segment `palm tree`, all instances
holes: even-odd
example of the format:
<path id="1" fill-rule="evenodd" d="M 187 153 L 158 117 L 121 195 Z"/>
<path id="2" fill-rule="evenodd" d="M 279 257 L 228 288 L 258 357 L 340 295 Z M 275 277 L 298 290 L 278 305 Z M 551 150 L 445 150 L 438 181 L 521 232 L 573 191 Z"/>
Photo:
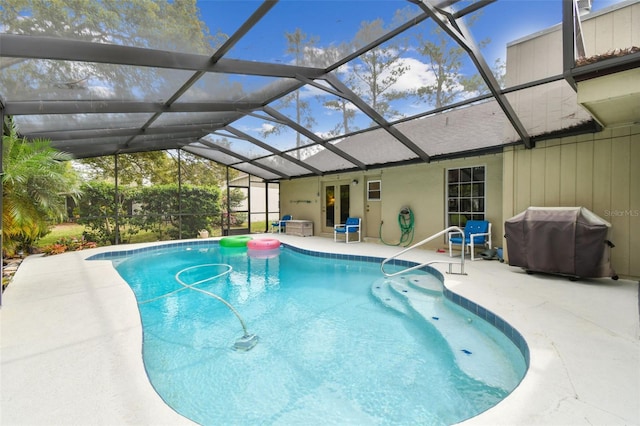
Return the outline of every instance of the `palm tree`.
<path id="1" fill-rule="evenodd" d="M 65 199 L 67 195 L 78 196 L 76 175 L 68 161 L 72 159 L 69 154 L 52 149 L 48 140 L 27 140 L 18 136 L 14 122 L 7 120 L 8 135 L 4 135 L 2 141 L 3 166 L 2 183 L 3 192 L 2 217 L 2 250 L 9 254 L 13 253 L 17 250 L 29 250 L 35 241 L 48 233 L 51 222 L 63 218 L 65 214 Z"/>

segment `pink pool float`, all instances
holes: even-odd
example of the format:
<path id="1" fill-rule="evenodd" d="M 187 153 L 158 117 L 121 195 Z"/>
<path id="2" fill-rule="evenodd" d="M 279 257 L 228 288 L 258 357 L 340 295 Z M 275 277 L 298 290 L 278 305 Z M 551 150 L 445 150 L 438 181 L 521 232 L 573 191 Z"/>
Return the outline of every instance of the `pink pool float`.
<path id="1" fill-rule="evenodd" d="M 279 240 L 271 238 L 263 238 L 259 239 L 253 239 L 247 242 L 247 248 L 253 250 L 271 250 L 278 249 L 281 244 Z"/>

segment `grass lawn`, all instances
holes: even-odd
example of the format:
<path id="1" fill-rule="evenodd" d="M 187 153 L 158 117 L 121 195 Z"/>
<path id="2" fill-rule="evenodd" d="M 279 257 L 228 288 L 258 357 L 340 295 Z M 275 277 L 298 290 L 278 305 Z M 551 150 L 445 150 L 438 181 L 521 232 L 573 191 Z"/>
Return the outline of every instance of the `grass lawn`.
<path id="1" fill-rule="evenodd" d="M 84 225 L 73 223 L 64 223 L 54 226 L 51 231 L 51 232 L 37 242 L 35 246 L 39 248 L 43 248 L 51 245 L 62 238 L 81 238 L 85 228 Z M 126 236 L 126 238 L 130 239 L 129 243 L 140 243 L 157 241 L 158 239 L 157 233 L 150 231 L 142 231 L 132 236 Z M 251 233 L 259 233 L 264 232 L 267 223 L 263 221 L 261 222 L 253 222 L 251 225 Z M 212 236 L 219 236 L 222 234 L 220 229 L 215 229 L 209 234 Z"/>
<path id="2" fill-rule="evenodd" d="M 42 248 L 51 245 L 62 238 L 74 238 L 81 239 L 85 229 L 84 225 L 73 223 L 65 223 L 54 226 L 51 230 L 51 232 L 37 242 L 35 247 Z M 135 243 L 152 242 L 158 240 L 156 233 L 152 231 L 141 231 L 132 236 L 126 236 L 130 241 L 130 243 Z"/>
<path id="3" fill-rule="evenodd" d="M 51 232 L 37 242 L 36 246 L 41 248 L 53 244 L 58 240 L 64 237 L 74 238 L 81 238 L 84 230 L 84 226 L 79 224 L 71 223 L 64 223 L 54 226 L 51 230 Z"/>

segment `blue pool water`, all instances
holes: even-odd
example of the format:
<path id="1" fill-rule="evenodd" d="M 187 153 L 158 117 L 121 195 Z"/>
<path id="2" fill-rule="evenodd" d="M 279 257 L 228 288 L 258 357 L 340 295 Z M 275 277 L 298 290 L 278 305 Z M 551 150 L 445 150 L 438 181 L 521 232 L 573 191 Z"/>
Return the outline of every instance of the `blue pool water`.
<path id="1" fill-rule="evenodd" d="M 443 297 L 441 281 L 422 270 L 400 278 L 383 278 L 379 262 L 314 256 L 286 247 L 264 258 L 247 256 L 247 249 L 221 247 L 214 243 L 165 247 L 113 258 L 115 267 L 132 288 L 138 301 L 144 331 L 143 356 L 149 379 L 162 398 L 179 413 L 203 425 L 301 424 L 305 425 L 348 424 L 360 425 L 393 424 L 445 425 L 459 422 L 493 407 L 518 385 L 527 367 L 521 351 L 504 334 L 478 316 Z M 238 311 L 249 332 L 259 337 L 259 343 L 249 351 L 233 350 L 234 342 L 244 334 L 241 323 L 227 306 L 204 293 L 184 287 L 175 279 L 179 272 L 183 283 L 224 298 Z"/>

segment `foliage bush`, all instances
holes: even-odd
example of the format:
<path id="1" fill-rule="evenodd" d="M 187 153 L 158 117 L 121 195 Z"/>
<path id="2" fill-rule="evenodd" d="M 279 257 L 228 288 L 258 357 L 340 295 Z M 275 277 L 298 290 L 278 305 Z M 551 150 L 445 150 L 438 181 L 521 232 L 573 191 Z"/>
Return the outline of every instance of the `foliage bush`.
<path id="1" fill-rule="evenodd" d="M 67 160 L 71 159 L 71 155 L 52 149 L 49 141 L 40 139 L 28 140 L 18 135 L 14 122 L 6 117 L 4 127 L 10 131 L 2 136 L 2 164 L 3 168 L 2 179 L 2 250 L 7 256 L 19 252 L 30 253 L 35 242 L 48 233 L 51 222 L 61 219 L 64 215 L 65 197 L 78 197 L 76 176 L 71 170 Z"/>
<path id="2" fill-rule="evenodd" d="M 84 183 L 81 188 L 83 195 L 78 204 L 78 223 L 85 225 L 86 229 L 83 234 L 85 238 L 103 244 L 116 244 L 116 234 L 124 229 L 129 233 L 137 233 L 136 225 L 128 223 L 126 206 L 130 203 L 131 199 L 136 197 L 136 189 L 129 187 L 118 188 L 118 196 L 116 201 L 115 185 L 107 182 L 99 182 Z M 116 213 L 119 224 L 124 228 L 116 227 Z M 118 241 L 123 240 L 119 234 Z"/>
<path id="3" fill-rule="evenodd" d="M 180 189 L 175 183 L 168 185 L 157 185 L 152 187 L 144 188 L 139 192 L 137 201 L 140 208 L 137 214 L 138 224 L 145 229 L 155 229 L 161 234 L 162 230 L 166 230 L 168 236 L 173 239 L 184 237 L 191 238 L 196 237 L 199 231 L 203 229 L 210 229 L 220 224 L 221 202 L 220 189 L 210 186 L 204 186 L 182 185 Z"/>
<path id="4" fill-rule="evenodd" d="M 200 230 L 219 226 L 221 221 L 221 194 L 218 187 L 183 185 L 179 188 L 176 184 L 158 185 L 147 187 L 119 187 L 116 200 L 115 185 L 105 182 L 95 182 L 83 185 L 83 196 L 78 205 L 78 223 L 87 226 L 84 235 L 86 239 L 96 241 L 102 244 L 115 244 L 117 232 L 119 242 L 125 242 L 142 230 L 155 232 L 160 240 L 166 237 L 173 239 L 182 237 L 195 238 Z M 116 212 L 118 225 L 116 226 Z"/>

